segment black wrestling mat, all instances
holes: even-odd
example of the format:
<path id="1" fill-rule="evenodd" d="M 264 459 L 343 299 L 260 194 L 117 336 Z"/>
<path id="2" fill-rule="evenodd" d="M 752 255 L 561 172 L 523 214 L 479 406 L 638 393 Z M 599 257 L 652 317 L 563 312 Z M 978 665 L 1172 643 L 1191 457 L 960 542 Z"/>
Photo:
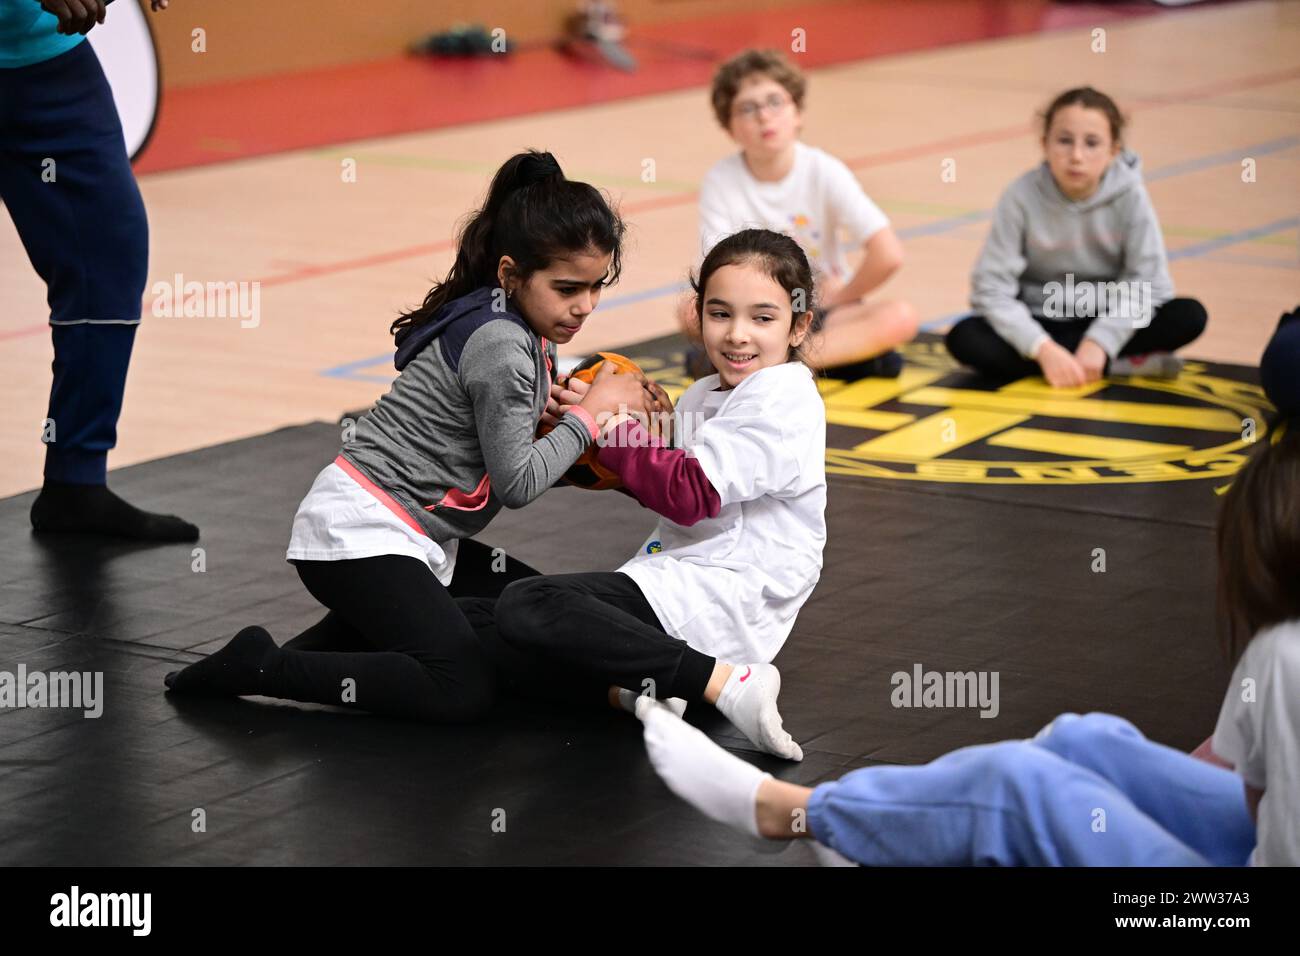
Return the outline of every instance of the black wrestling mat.
<path id="1" fill-rule="evenodd" d="M 628 714 L 509 701 L 481 725 L 436 727 L 254 698 L 230 701 L 167 698 L 162 675 L 219 646 L 244 625 L 262 623 L 283 643 L 322 613 L 283 558 L 294 508 L 341 442 L 337 426 L 312 424 L 116 471 L 112 486 L 134 503 L 194 519 L 204 532 L 197 546 L 108 545 L 75 536 L 34 538 L 27 517 L 34 492 L 0 501 L 0 680 L 38 672 L 103 674 L 93 710 L 0 707 L 0 860 L 4 864 L 811 864 L 806 844 L 765 856 L 672 797 L 646 760 L 638 723 Z M 1060 711 L 1106 710 L 1131 719 L 1152 738 L 1188 750 L 1212 731 L 1226 677 L 1212 637 L 1214 488 L 1225 485 L 1247 439 L 1227 426 L 1265 407 L 1246 369 L 1193 366 L 1184 384 L 1110 386 L 1081 399 L 1086 415 L 1028 387 L 995 391 L 945 367 L 929 342 L 922 342 L 902 383 L 826 383 L 832 409 L 829 541 L 823 578 L 780 657 L 783 714 L 807 758 L 795 765 L 757 754 L 710 708 L 694 704 L 686 716 L 725 745 L 782 778 L 809 785 L 875 762 L 924 762 L 958 746 L 1029 736 Z M 654 517 L 625 496 L 564 488 L 493 522 L 487 540 L 550 572 L 615 568 L 640 544 Z M 948 673 L 972 675 L 965 698 L 932 699 L 926 690 Z M 671 373 L 672 345 L 627 350 L 656 374 Z"/>

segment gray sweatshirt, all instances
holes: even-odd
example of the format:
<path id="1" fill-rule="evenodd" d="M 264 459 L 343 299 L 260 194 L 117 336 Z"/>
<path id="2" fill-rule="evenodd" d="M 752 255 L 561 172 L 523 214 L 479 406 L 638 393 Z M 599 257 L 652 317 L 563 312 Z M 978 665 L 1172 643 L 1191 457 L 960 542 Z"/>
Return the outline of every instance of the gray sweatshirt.
<path id="1" fill-rule="evenodd" d="M 1019 177 L 1001 196 L 994 213 L 993 224 L 972 273 L 971 304 L 976 313 L 984 316 L 996 332 L 1027 358 L 1048 335 L 1032 316 L 1055 320 L 1096 319 L 1086 333 L 1114 358 L 1137 330 L 1149 324 L 1152 311 L 1174 296 L 1159 222 L 1142 181 L 1140 158 L 1126 149 L 1113 159 L 1093 196 L 1075 203 L 1062 194 L 1045 163 Z"/>
<path id="2" fill-rule="evenodd" d="M 484 287 L 446 304 L 431 323 L 398 341 L 397 364 L 401 373 L 374 408 L 357 420 L 354 439 L 343 446 L 342 455 L 383 490 L 387 491 L 437 542 L 469 537 L 481 531 L 502 507 L 519 508 L 538 497 L 561 477 L 593 440 L 586 424 L 575 414 L 564 414 L 559 425 L 542 439 L 533 438 L 549 395 L 550 369 L 555 364 L 555 347 L 540 340 L 508 302 L 504 311 L 495 311 L 492 290 Z"/>

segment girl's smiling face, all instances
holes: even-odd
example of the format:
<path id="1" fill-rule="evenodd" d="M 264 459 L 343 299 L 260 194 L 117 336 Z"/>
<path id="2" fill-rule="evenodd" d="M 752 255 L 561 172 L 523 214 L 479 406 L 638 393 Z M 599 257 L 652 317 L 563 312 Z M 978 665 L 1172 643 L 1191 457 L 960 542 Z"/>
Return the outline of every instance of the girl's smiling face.
<path id="1" fill-rule="evenodd" d="M 1051 125 L 1043 141 L 1045 157 L 1052 175 L 1062 193 L 1074 202 L 1086 199 L 1095 192 L 1109 164 L 1122 146 L 1112 138 L 1110 123 L 1104 111 L 1075 103 L 1059 108 L 1052 117 Z"/>
<path id="2" fill-rule="evenodd" d="M 511 293 L 516 307 L 536 334 L 558 345 L 567 343 L 576 335 L 597 305 L 611 266 L 612 254 L 589 249 L 563 258 L 556 258 L 544 269 L 536 271 L 525 282 L 518 281 L 514 261 L 508 256 L 503 256 L 498 266 L 498 282 Z"/>
<path id="3" fill-rule="evenodd" d="M 705 349 L 710 360 L 719 373 L 722 387 L 729 390 L 760 369 L 786 363 L 790 358 L 790 349 L 801 344 L 807 334 L 812 317 L 810 312 L 793 313 L 791 294 L 755 261 L 723 265 L 712 273 L 702 294 L 702 330 Z"/>

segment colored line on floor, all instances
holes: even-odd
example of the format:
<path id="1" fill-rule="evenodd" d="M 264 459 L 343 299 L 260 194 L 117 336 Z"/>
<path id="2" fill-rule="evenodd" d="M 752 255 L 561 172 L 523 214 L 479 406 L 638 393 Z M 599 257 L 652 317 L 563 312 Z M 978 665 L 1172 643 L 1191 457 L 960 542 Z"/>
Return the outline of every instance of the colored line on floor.
<path id="1" fill-rule="evenodd" d="M 1214 240 L 1170 252 L 1168 256 L 1170 261 L 1193 258 L 1285 229 L 1300 226 L 1300 217 L 1290 217 L 1268 224 L 1224 235 Z M 391 361 L 391 352 L 378 356 L 336 366 L 320 371 L 323 376 L 356 380 L 389 383 L 392 378 L 359 373 L 355 370 Z M 677 294 L 688 288 L 684 282 L 643 290 L 601 305 L 602 312 L 624 305 L 633 304 L 671 294 Z M 937 331 L 968 315 L 968 310 L 945 315 L 922 323 L 920 327 L 921 331 Z"/>
<path id="2" fill-rule="evenodd" d="M 263 285 L 276 285 L 335 272 L 341 272 L 374 264 L 395 261 L 412 256 L 426 255 L 450 248 L 450 239 L 439 243 L 423 244 L 364 257 L 295 270 L 260 280 Z M 991 209 L 899 230 L 899 237 L 905 239 L 937 234 L 990 219 Z M 696 192 L 626 203 L 621 209 L 627 216 L 680 205 L 696 201 Z M 1279 141 L 1270 141 L 1264 144 L 1253 144 L 1242 149 L 1262 155 L 1259 148 Z M 1295 145 L 1300 144 L 1300 137 L 1293 137 Z M 1215 153 L 1221 163 L 1224 154 Z"/>
<path id="3" fill-rule="evenodd" d="M 1300 228 L 1300 217 L 1292 216 L 1204 242 L 1187 246 L 1171 251 L 1168 256 L 1170 261 L 1193 258 L 1242 242 L 1255 238 L 1270 235 L 1288 229 Z"/>

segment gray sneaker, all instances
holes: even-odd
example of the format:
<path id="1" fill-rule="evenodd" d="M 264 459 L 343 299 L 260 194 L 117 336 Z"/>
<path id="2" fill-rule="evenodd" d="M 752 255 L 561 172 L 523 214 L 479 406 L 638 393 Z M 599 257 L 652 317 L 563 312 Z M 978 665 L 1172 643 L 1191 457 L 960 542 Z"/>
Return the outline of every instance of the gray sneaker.
<path id="1" fill-rule="evenodd" d="M 1155 352 L 1143 355 L 1136 355 L 1117 358 L 1110 363 L 1108 375 L 1120 377 L 1136 376 L 1166 379 L 1177 378 L 1184 366 L 1183 360 L 1175 354 L 1166 352 Z"/>

